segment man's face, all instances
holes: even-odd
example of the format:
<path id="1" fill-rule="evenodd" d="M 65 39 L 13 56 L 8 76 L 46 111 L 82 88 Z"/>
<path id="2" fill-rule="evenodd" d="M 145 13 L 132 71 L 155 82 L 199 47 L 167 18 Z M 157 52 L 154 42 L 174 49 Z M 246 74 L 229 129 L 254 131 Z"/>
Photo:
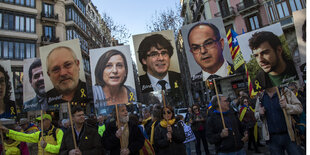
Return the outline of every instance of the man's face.
<path id="1" fill-rule="evenodd" d="M 268 73 L 273 71 L 279 67 L 278 65 L 278 61 L 280 54 L 281 56 L 282 49 L 280 48 L 276 51 L 272 48 L 268 42 L 266 42 L 268 41 L 264 42 L 257 48 L 253 50 L 253 55 L 255 58 L 257 62 L 260 67 L 264 72 Z"/>
<path id="2" fill-rule="evenodd" d="M 47 61 L 48 65 L 48 74 L 56 90 L 63 94 L 66 93 L 70 93 L 76 89 L 79 81 L 79 61 L 74 59 L 71 52 L 68 50 L 64 48 L 60 48 L 53 51 L 50 55 Z"/>
<path id="3" fill-rule="evenodd" d="M 42 68 L 41 66 L 39 67 L 33 68 L 32 70 L 31 85 L 35 91 L 37 95 L 43 95 L 45 92 L 45 88 L 43 74 Z"/>
<path id="4" fill-rule="evenodd" d="M 120 121 L 123 123 L 127 123 L 129 120 L 128 112 L 126 106 L 121 106 L 121 108 L 120 106 L 118 110 L 119 110 Z"/>
<path id="5" fill-rule="evenodd" d="M 189 45 L 191 49 L 195 49 L 196 48 L 199 52 L 195 53 L 191 50 L 192 53 L 194 58 L 197 63 L 203 70 L 212 74 L 214 73 L 222 66 L 224 59 L 222 54 L 224 46 L 224 41 L 221 37 L 221 39 L 217 41 L 217 39 L 212 29 L 208 26 L 204 25 L 200 25 L 200 26 L 195 27 L 191 32 L 188 39 L 189 41 Z M 208 49 L 198 46 L 203 45 L 203 44 L 208 46 Z"/>
<path id="6" fill-rule="evenodd" d="M 79 112 L 74 113 L 73 118 L 74 123 L 79 124 L 83 124 L 85 120 L 85 116 L 83 111 L 79 111 Z"/>
<path id="7" fill-rule="evenodd" d="M 153 76 L 158 78 L 161 77 L 161 78 L 165 76 L 167 74 L 170 64 L 170 58 L 168 52 L 168 50 L 163 48 L 159 44 L 159 48 L 158 50 L 155 46 L 151 47 L 149 51 L 147 51 L 147 55 L 146 59 L 142 59 L 143 64 L 147 66 L 147 72 Z"/>
<path id="8" fill-rule="evenodd" d="M 3 100 L 6 92 L 6 84 L 5 77 L 3 72 L 0 72 L 0 100 Z"/>
<path id="9" fill-rule="evenodd" d="M 221 107 L 223 112 L 225 112 L 229 110 L 229 104 L 230 104 L 227 100 L 227 98 L 223 96 L 224 97 L 220 97 L 220 101 Z"/>
<path id="10" fill-rule="evenodd" d="M 43 130 L 45 131 L 49 129 L 51 124 L 51 120 L 47 119 L 43 119 Z M 40 120 L 40 123 L 39 122 L 40 126 L 42 125 L 40 124 L 42 122 Z"/>

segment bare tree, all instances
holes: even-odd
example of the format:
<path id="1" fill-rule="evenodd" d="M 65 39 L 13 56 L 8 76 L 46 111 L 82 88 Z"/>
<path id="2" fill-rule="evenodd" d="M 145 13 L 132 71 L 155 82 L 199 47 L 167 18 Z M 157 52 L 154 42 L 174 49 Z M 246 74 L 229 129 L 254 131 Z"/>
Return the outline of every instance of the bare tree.
<path id="1" fill-rule="evenodd" d="M 111 37 L 117 40 L 121 43 L 125 43 L 129 42 L 128 38 L 129 39 L 131 35 L 125 25 L 122 25 L 113 21 L 113 20 L 107 13 L 103 12 L 102 15 L 102 17 L 107 27 L 110 29 L 111 33 Z"/>
<path id="2" fill-rule="evenodd" d="M 147 30 L 153 32 L 167 30 L 173 30 L 174 32 L 175 37 L 176 37 L 181 26 L 182 26 L 183 20 L 180 15 L 181 9 L 181 8 L 180 4 L 176 4 L 175 7 L 176 8 L 169 8 L 165 10 L 159 12 L 155 11 L 155 14 L 152 16 L 151 21 L 148 25 L 147 23 Z"/>

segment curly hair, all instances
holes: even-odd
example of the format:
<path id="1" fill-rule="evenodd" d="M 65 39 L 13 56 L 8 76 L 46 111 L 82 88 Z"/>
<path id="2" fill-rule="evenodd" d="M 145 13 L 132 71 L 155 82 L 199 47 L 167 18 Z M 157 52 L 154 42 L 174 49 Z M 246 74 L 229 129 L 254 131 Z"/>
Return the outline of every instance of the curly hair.
<path id="1" fill-rule="evenodd" d="M 12 91 L 10 91 L 12 87 L 11 84 L 9 76 L 7 70 L 6 72 L 2 65 L 0 65 L 0 73 L 1 71 L 4 75 L 5 79 L 6 90 L 5 91 L 4 101 L 6 101 L 10 100 L 11 92 Z"/>

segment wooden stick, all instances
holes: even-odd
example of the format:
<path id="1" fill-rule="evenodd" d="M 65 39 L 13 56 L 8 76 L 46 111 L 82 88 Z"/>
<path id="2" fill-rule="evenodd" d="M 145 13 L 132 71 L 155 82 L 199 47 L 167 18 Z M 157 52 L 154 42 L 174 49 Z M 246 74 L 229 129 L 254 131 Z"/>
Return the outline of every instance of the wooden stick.
<path id="1" fill-rule="evenodd" d="M 44 142 L 44 134 L 43 121 L 43 111 L 41 108 L 41 131 L 42 129 L 41 134 L 42 139 Z M 42 155 L 44 155 L 44 149 L 42 149 Z"/>
<path id="2" fill-rule="evenodd" d="M 1 135 L 2 146 L 3 150 L 2 151 L 3 155 L 5 155 L 5 151 L 4 140 L 2 129 L 0 133 Z M 0 120 L 0 126 L 2 126 L 2 122 Z"/>
<path id="3" fill-rule="evenodd" d="M 72 119 L 71 110 L 71 106 L 69 102 L 68 103 L 68 111 L 70 120 L 71 128 L 73 139 L 75 149 L 78 149 L 76 141 L 75 133 Z"/>
<path id="4" fill-rule="evenodd" d="M 221 106 L 219 98 L 218 93 L 216 82 L 215 78 L 214 80 L 213 78 L 214 87 L 216 92 L 217 100 L 220 111 L 220 115 L 222 120 L 223 128 L 226 128 L 223 115 Z"/>
<path id="5" fill-rule="evenodd" d="M 166 108 L 166 105 L 164 93 L 164 90 L 161 90 L 162 98 L 164 107 L 164 111 Z M 165 118 L 165 119 L 167 123 L 168 126 L 169 124 L 168 123 L 168 119 Z M 169 141 L 172 142 L 171 138 Z M 163 112 L 167 113 L 166 112 L 166 111 Z"/>
<path id="6" fill-rule="evenodd" d="M 116 121 L 118 129 L 121 128 L 119 118 L 118 107 L 116 103 L 115 105 L 116 117 Z M 122 145 L 122 136 L 118 139 L 120 139 L 120 143 L 122 149 L 123 148 Z"/>

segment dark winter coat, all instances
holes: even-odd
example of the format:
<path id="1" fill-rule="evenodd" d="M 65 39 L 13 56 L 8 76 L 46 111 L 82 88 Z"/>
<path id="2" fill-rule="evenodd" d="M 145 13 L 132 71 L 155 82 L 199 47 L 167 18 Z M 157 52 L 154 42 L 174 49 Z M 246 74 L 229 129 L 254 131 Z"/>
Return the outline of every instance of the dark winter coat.
<path id="1" fill-rule="evenodd" d="M 212 143 L 210 144 L 215 144 L 216 150 L 217 152 L 221 152 L 225 153 L 238 151 L 242 148 L 244 144 L 241 140 L 244 134 L 245 129 L 241 124 L 241 123 L 238 118 L 232 111 L 228 111 L 223 113 L 225 125 L 228 129 L 230 134 L 226 137 L 222 138 L 221 139 L 220 134 L 222 131 L 223 127 L 222 120 L 220 114 L 220 113 L 215 110 L 208 119 L 207 124 L 208 124 L 207 129 L 207 136 L 208 142 Z"/>
<path id="2" fill-rule="evenodd" d="M 159 122 L 155 129 L 154 138 L 154 143 L 157 151 L 156 154 L 159 155 L 186 155 L 186 151 L 185 146 L 183 143 L 184 142 L 186 137 L 185 136 L 184 130 L 182 124 L 178 122 L 176 122 L 171 126 L 172 128 L 172 138 L 171 143 L 167 138 L 167 128 L 162 127 Z"/>
<path id="3" fill-rule="evenodd" d="M 77 134 L 75 134 L 78 148 L 79 148 L 82 153 L 82 154 L 93 155 L 101 155 L 102 151 L 102 146 L 100 142 L 100 136 L 97 131 L 97 130 L 91 127 L 84 124 L 78 139 Z M 63 137 L 62 143 L 60 148 L 59 155 L 68 155 L 70 150 L 75 149 L 73 140 L 72 131 L 71 133 L 72 129 L 70 127 L 65 133 Z"/>
<path id="4" fill-rule="evenodd" d="M 115 134 L 118 129 L 114 120 L 106 125 L 106 130 L 101 138 L 102 142 L 104 148 L 110 151 L 110 155 L 119 155 L 120 153 L 120 139 L 116 137 L 116 135 Z M 128 148 L 130 152 L 130 155 L 138 155 L 139 153 L 139 151 L 144 145 L 145 138 L 144 137 L 138 126 L 130 121 L 128 122 L 129 134 L 129 141 Z"/>

